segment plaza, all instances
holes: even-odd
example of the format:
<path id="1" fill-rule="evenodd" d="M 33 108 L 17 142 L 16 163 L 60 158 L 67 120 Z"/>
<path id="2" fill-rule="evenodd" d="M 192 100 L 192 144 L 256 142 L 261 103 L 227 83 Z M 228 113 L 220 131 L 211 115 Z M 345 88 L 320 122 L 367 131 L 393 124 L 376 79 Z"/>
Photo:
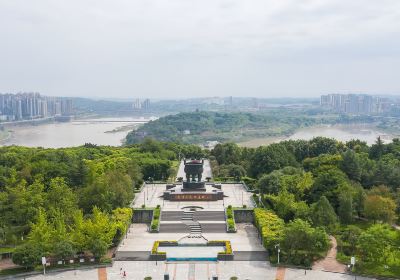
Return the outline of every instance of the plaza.
<path id="1" fill-rule="evenodd" d="M 354 279 L 352 275 L 315 270 L 306 271 L 302 269 L 275 267 L 268 262 L 268 257 L 257 230 L 251 221 L 251 214 L 235 224 L 235 232 L 228 232 L 226 208 L 230 205 L 235 209 L 244 211 L 253 208 L 252 195 L 242 183 L 224 183 L 217 185 L 224 195 L 222 200 L 210 201 L 206 199 L 198 200 L 167 201 L 163 196 L 168 184 L 164 183 L 146 183 L 130 205 L 135 211 L 151 213 L 158 205 L 160 210 L 159 225 L 157 231 L 152 231 L 149 220 L 145 221 L 134 221 L 116 251 L 111 267 L 76 270 L 35 276 L 27 279 L 88 279 L 111 280 L 124 279 L 141 280 L 148 276 L 155 280 L 161 279 L 182 280 L 197 280 L 220 279 L 227 280 L 231 278 L 260 280 L 323 279 L 333 280 Z M 218 258 L 219 252 L 227 250 L 220 244 L 213 246 L 206 246 L 208 241 L 229 241 L 232 249 L 231 258 Z M 157 250 L 166 254 L 164 259 L 152 258 L 153 245 L 160 241 L 176 242 L 177 246 L 170 246 L 160 245 Z M 212 177 L 211 169 L 208 161 L 204 161 L 203 178 Z M 204 182 L 203 192 L 211 192 L 215 187 L 212 182 Z M 177 178 L 185 178 L 184 162 L 182 162 L 179 169 Z M 368 279 L 362 277 L 356 279 Z"/>

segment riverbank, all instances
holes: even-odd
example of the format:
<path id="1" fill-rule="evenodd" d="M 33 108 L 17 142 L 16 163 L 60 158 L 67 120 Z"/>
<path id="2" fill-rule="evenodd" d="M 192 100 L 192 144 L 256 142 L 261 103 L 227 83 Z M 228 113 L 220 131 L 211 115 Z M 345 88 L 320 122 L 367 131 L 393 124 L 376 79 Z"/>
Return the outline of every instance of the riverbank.
<path id="1" fill-rule="evenodd" d="M 279 142 L 285 140 L 309 140 L 319 136 L 336 139 L 336 140 L 344 142 L 356 139 L 367 142 L 368 145 L 372 145 L 379 136 L 385 142 L 389 142 L 394 138 L 399 137 L 400 133 L 398 134 L 390 133 L 378 128 L 374 125 L 346 124 L 347 125 L 341 124 L 339 125 L 321 125 L 298 129 L 293 134 L 284 136 L 255 138 L 247 141 L 239 142 L 238 145 L 244 147 L 257 147 Z"/>
<path id="2" fill-rule="evenodd" d="M 7 131 L 8 135 L 3 135 L 2 141 L 0 141 L 0 145 L 15 145 L 31 147 L 58 148 L 80 146 L 86 143 L 109 146 L 118 146 L 122 145 L 128 132 L 140 125 L 136 122 L 139 120 L 144 122 L 152 119 L 126 117 L 124 118 L 101 118 L 76 120 L 72 122 L 50 122 L 38 124 L 29 124 L 6 127 L 2 131 Z"/>
<path id="3" fill-rule="evenodd" d="M 5 129 L 0 130 L 0 145 L 3 142 L 8 140 L 11 136 L 11 132 L 7 129 L 3 128 Z"/>

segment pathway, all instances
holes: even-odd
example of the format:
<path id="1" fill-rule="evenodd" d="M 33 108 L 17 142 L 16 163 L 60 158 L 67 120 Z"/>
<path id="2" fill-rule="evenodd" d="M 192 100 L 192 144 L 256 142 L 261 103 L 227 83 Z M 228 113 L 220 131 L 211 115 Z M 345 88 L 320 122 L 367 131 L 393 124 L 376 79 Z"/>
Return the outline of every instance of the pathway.
<path id="1" fill-rule="evenodd" d="M 285 280 L 285 274 L 286 268 L 282 267 L 278 267 L 276 273 L 276 277 L 275 275 L 276 280 Z"/>
<path id="2" fill-rule="evenodd" d="M 98 280 L 107 280 L 107 272 L 106 268 L 99 268 L 98 271 Z"/>
<path id="3" fill-rule="evenodd" d="M 18 265 L 15 265 L 12 261 L 12 259 L 8 258 L 6 259 L 1 259 L 0 262 L 0 271 L 4 269 L 8 269 L 18 267 Z"/>
<path id="4" fill-rule="evenodd" d="M 331 248 L 328 252 L 326 257 L 325 258 L 314 263 L 313 267 L 311 268 L 314 270 L 321 270 L 334 272 L 338 272 L 342 273 L 346 272 L 346 265 L 340 263 L 336 260 L 337 250 L 337 243 L 336 239 L 332 236 L 330 236 L 331 243 L 332 247 Z"/>

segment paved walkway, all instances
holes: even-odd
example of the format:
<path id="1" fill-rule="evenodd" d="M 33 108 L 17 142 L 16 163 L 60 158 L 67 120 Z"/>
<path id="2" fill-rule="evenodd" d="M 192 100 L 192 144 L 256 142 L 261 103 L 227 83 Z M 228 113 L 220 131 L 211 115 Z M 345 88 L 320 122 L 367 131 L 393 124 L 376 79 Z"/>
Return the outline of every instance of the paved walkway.
<path id="1" fill-rule="evenodd" d="M 346 265 L 340 263 L 336 260 L 337 250 L 337 243 L 336 239 L 332 236 L 330 236 L 331 243 L 332 247 L 331 248 L 328 252 L 326 257 L 325 258 L 314 263 L 313 267 L 313 270 L 323 270 L 327 271 L 343 273 L 346 272 Z"/>
<path id="2" fill-rule="evenodd" d="M 107 272 L 106 268 L 99 268 L 98 271 L 98 280 L 107 280 Z"/>
<path id="3" fill-rule="evenodd" d="M 8 269 L 16 267 L 18 267 L 18 266 L 14 264 L 10 258 L 6 259 L 4 259 L 0 260 L 0 272 L 3 269 Z"/>
<path id="4" fill-rule="evenodd" d="M 142 280 L 147 276 L 151 276 L 153 280 L 160 280 L 164 279 L 164 273 L 168 273 L 171 280 L 186 280 L 190 279 L 197 280 L 209 280 L 211 276 L 218 275 L 220 280 L 229 280 L 231 276 L 235 276 L 242 280 L 246 279 L 257 280 L 336 280 L 353 280 L 354 276 L 346 274 L 321 271 L 307 270 L 306 272 L 302 269 L 296 269 L 288 268 L 284 269 L 272 267 L 267 261 L 243 261 L 211 262 L 171 263 L 148 261 L 128 261 L 126 262 L 116 261 L 113 266 L 105 269 L 107 278 L 99 278 L 104 276 L 104 272 L 97 269 L 69 271 L 58 273 L 49 273 L 45 275 L 39 275 L 32 277 L 25 277 L 30 280 L 103 280 L 119 280 L 123 279 L 128 280 Z M 371 278 L 361 277 L 357 276 L 357 280 L 371 280 Z M 121 268 L 127 275 L 124 279 L 121 275 Z"/>
<path id="5" fill-rule="evenodd" d="M 189 232 L 177 233 L 149 233 L 147 230 L 147 225 L 143 224 L 131 224 L 130 231 L 127 235 L 127 238 L 125 238 L 118 249 L 117 253 L 125 251 L 136 251 L 149 252 L 153 245 L 154 241 L 161 240 L 177 240 L 182 237 L 186 236 Z M 251 224 L 237 224 L 237 231 L 235 234 L 229 233 L 205 233 L 203 236 L 209 240 L 230 240 L 234 251 L 266 251 L 258 239 L 258 234 L 256 228 Z"/>
<path id="6" fill-rule="evenodd" d="M 276 280 L 285 280 L 285 274 L 286 268 L 282 267 L 278 267 L 276 273 Z"/>

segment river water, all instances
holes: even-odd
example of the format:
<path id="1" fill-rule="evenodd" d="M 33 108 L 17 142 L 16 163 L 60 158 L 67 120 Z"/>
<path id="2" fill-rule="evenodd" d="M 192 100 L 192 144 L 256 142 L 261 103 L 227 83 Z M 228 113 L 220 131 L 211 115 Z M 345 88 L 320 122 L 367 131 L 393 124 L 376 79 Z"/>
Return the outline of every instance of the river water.
<path id="1" fill-rule="evenodd" d="M 385 133 L 372 126 L 356 125 L 336 125 L 334 126 L 323 126 L 303 128 L 298 130 L 290 136 L 280 137 L 269 137 L 253 139 L 248 141 L 243 142 L 239 144 L 240 146 L 253 147 L 257 147 L 262 145 L 266 145 L 284 140 L 311 140 L 312 138 L 320 136 L 335 139 L 339 141 L 345 142 L 349 141 L 353 139 L 358 139 L 364 141 L 369 145 L 375 144 L 376 139 L 380 136 L 384 143 L 390 142 L 393 138 L 398 136 Z"/>
<path id="2" fill-rule="evenodd" d="M 87 120 L 62 123 L 57 122 L 37 125 L 32 125 L 16 126 L 8 128 L 10 137 L 0 142 L 0 145 L 16 145 L 32 147 L 38 147 L 53 148 L 77 146 L 87 143 L 101 145 L 120 146 L 127 135 L 127 133 L 139 125 L 132 122 L 138 118 L 125 118 L 111 118 L 91 119 Z M 385 142 L 389 142 L 394 136 L 379 131 L 375 128 L 366 126 L 340 125 L 338 126 L 327 126 L 304 128 L 299 130 L 290 136 L 284 137 L 269 137 L 250 140 L 239 144 L 242 146 L 255 147 L 281 141 L 290 139 L 294 140 L 301 139 L 308 140 L 318 136 L 322 136 L 336 139 L 344 142 L 353 139 L 359 139 L 366 142 L 370 145 L 374 143 L 379 135 Z"/>
<path id="3" fill-rule="evenodd" d="M 8 128 L 11 136 L 1 142 L 0 145 L 16 145 L 32 147 L 56 148 L 78 146 L 87 143 L 102 145 L 118 146 L 122 144 L 128 132 L 138 125 L 133 122 L 139 118 L 122 117 L 124 118 L 112 118 L 88 119 L 80 121 L 66 122 L 55 122 L 45 124 L 16 126 Z"/>

